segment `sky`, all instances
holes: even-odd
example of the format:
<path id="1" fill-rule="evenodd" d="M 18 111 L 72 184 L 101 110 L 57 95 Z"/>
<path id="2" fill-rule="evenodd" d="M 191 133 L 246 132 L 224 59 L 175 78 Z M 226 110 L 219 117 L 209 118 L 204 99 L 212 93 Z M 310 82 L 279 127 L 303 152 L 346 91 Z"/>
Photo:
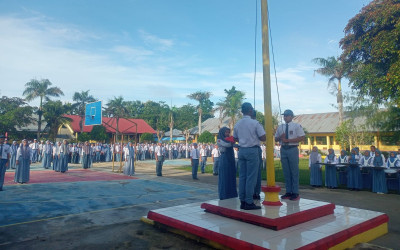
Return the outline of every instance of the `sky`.
<path id="1" fill-rule="evenodd" d="M 59 100 L 73 103 L 72 97 L 75 92 L 90 90 L 90 94 L 103 102 L 103 106 L 113 98 L 121 96 L 127 101 L 163 101 L 169 105 L 179 107 L 188 103 L 197 105 L 196 101 L 189 99 L 188 95 L 197 91 L 208 91 L 212 93 L 211 99 L 215 104 L 226 96 L 224 90 L 233 87 L 246 93 L 245 100 L 255 105 L 256 110 L 264 111 L 264 104 L 262 70 L 261 23 L 260 0 L 128 0 L 109 1 L 88 0 L 0 0 L 0 96 L 21 97 L 26 83 L 33 79 L 48 79 L 65 93 Z M 330 94 L 327 85 L 328 79 L 313 73 L 319 66 L 313 63 L 312 59 L 340 55 L 339 40 L 345 36 L 343 31 L 349 20 L 371 1 L 363 0 L 309 0 L 295 1 L 269 0 L 268 5 L 272 41 L 270 45 L 271 57 L 271 91 L 273 112 L 292 108 L 295 114 L 335 112 L 336 97 Z M 33 106 L 39 105 L 37 100 L 28 103 Z M 344 82 L 344 92 L 349 90 L 348 84 Z M 272 59 L 272 46 L 274 51 L 275 65 Z"/>

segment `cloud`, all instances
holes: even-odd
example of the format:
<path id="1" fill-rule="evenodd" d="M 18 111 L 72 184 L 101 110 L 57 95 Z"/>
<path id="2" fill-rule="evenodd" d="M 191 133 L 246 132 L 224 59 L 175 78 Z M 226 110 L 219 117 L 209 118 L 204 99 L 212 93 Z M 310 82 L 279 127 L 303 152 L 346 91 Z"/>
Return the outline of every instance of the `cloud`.
<path id="1" fill-rule="evenodd" d="M 170 39 L 164 39 L 160 38 L 155 35 L 149 33 L 143 30 L 139 30 L 140 37 L 144 40 L 145 43 L 151 46 L 155 46 L 157 49 L 162 50 L 167 50 L 173 46 L 174 45 L 174 41 Z"/>

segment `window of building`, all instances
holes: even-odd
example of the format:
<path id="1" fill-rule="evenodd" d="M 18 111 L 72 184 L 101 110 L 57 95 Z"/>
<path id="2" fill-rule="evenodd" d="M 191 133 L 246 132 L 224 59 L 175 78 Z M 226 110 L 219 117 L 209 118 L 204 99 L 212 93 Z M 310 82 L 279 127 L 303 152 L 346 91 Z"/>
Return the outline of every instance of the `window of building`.
<path id="1" fill-rule="evenodd" d="M 334 137 L 333 136 L 329 136 L 330 145 L 334 145 Z"/>
<path id="2" fill-rule="evenodd" d="M 316 145 L 327 145 L 327 140 L 326 136 L 316 136 Z"/>

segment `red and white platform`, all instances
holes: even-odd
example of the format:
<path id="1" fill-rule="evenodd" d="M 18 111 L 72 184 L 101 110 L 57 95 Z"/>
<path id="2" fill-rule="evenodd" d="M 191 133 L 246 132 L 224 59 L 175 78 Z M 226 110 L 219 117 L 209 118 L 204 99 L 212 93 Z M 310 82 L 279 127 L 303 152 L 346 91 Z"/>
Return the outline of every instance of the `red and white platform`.
<path id="1" fill-rule="evenodd" d="M 213 200 L 202 203 L 195 203 L 153 210 L 148 213 L 146 218 L 159 223 L 231 248 L 236 249 L 342 249 L 353 246 L 358 243 L 370 241 L 386 233 L 388 218 L 385 214 L 378 212 L 334 205 L 329 203 L 305 199 L 301 199 L 297 201 L 289 201 L 283 200 L 283 206 L 264 206 L 259 210 L 241 210 L 239 200 L 235 198 L 226 200 Z"/>

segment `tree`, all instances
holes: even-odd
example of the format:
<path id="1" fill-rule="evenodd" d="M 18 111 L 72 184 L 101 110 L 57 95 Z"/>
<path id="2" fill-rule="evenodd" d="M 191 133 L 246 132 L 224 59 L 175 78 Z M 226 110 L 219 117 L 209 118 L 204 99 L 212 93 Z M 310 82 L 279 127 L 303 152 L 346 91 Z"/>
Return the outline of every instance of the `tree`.
<path id="1" fill-rule="evenodd" d="M 336 93 L 339 113 L 339 126 L 343 121 L 344 117 L 343 110 L 343 97 L 342 93 L 341 82 L 342 78 L 346 77 L 347 73 L 346 71 L 345 64 L 341 62 L 340 58 L 336 59 L 335 57 L 328 57 L 327 59 L 323 58 L 317 58 L 313 59 L 313 62 L 323 67 L 313 71 L 329 78 L 328 83 L 328 88 L 330 88 L 332 94 Z M 335 80 L 339 83 L 336 85 Z"/>
<path id="2" fill-rule="evenodd" d="M 227 95 L 224 100 L 223 100 L 217 104 L 222 115 L 224 117 L 229 117 L 230 119 L 229 128 L 230 126 L 231 131 L 233 131 L 234 124 L 236 123 L 237 118 L 241 116 L 241 105 L 242 105 L 245 94 L 244 92 L 237 90 L 236 90 L 235 86 L 232 86 L 232 88 L 228 90 L 224 88 L 224 91 Z"/>
<path id="3" fill-rule="evenodd" d="M 91 139 L 91 135 L 90 137 L 89 133 L 83 132 L 84 133 L 80 133 L 78 136 L 78 141 L 83 142 L 89 141 Z"/>
<path id="4" fill-rule="evenodd" d="M 371 133 L 367 132 L 366 132 L 368 127 L 366 125 L 356 126 L 353 119 L 348 119 L 338 126 L 336 130 L 336 141 L 338 142 L 342 149 L 350 149 L 356 145 L 368 145 L 373 143 L 373 137 Z"/>
<path id="5" fill-rule="evenodd" d="M 357 91 L 359 96 L 369 96 L 373 102 L 379 104 L 391 101 L 400 107 L 400 23 L 400 2 L 397 0 L 374 0 L 366 6 L 354 17 L 350 20 L 345 28 L 345 37 L 340 41 L 340 45 L 343 50 L 341 58 L 345 64 L 349 65 L 349 73 L 348 77 L 353 90 Z"/>
<path id="6" fill-rule="evenodd" d="M 165 131 L 169 128 L 169 115 L 170 109 L 168 105 L 164 102 L 163 101 L 157 102 L 152 101 L 148 101 L 144 103 L 143 111 L 141 116 L 150 126 L 156 130 Z"/>
<path id="7" fill-rule="evenodd" d="M 69 112 L 72 108 L 70 104 L 64 104 L 60 101 L 47 101 L 43 106 L 43 113 L 44 119 L 47 123 L 46 127 L 49 131 L 49 138 L 54 141 L 58 133 L 59 128 L 64 124 L 69 124 L 72 120 L 72 119 L 62 116 L 65 114 Z"/>
<path id="8" fill-rule="evenodd" d="M 107 140 L 108 138 L 107 132 L 105 127 L 101 125 L 97 125 L 93 126 L 91 133 L 90 131 L 90 136 L 91 140 L 94 140 L 99 142 L 103 142 Z"/>
<path id="9" fill-rule="evenodd" d="M 11 132 L 15 133 L 17 131 L 16 127 L 20 128 L 28 125 L 33 122 L 32 116 L 31 118 L 33 112 L 33 108 L 26 104 L 23 99 L 17 97 L 13 97 L 9 98 L 4 95 L 0 100 L 0 131 L 5 132 Z"/>
<path id="10" fill-rule="evenodd" d="M 73 96 L 73 101 L 75 101 L 75 103 L 73 105 L 76 115 L 77 114 L 81 117 L 80 122 L 80 130 L 81 134 L 83 132 L 83 128 L 84 120 L 86 109 L 86 104 L 97 101 L 92 95 L 89 95 L 89 90 L 85 91 L 77 92 L 75 92 Z"/>
<path id="11" fill-rule="evenodd" d="M 196 124 L 196 119 L 197 117 L 196 112 L 196 108 L 194 105 L 190 104 L 186 104 L 178 108 L 174 108 L 175 117 L 174 115 L 175 122 L 174 126 L 178 129 L 183 131 L 183 130 L 191 128 L 195 126 Z"/>
<path id="12" fill-rule="evenodd" d="M 153 142 L 154 140 L 153 134 L 149 133 L 145 133 L 141 134 L 140 138 L 140 142 Z"/>
<path id="13" fill-rule="evenodd" d="M 209 131 L 205 131 L 199 136 L 198 141 L 200 143 L 215 143 L 215 139 L 214 135 L 212 135 Z"/>
<path id="14" fill-rule="evenodd" d="M 202 91 L 198 91 L 189 95 L 188 94 L 188 98 L 195 100 L 199 102 L 199 104 L 197 107 L 199 119 L 198 120 L 199 136 L 201 133 L 201 127 L 203 115 L 204 114 L 208 117 L 203 117 L 206 119 L 212 117 L 211 113 L 213 109 L 212 108 L 214 104 L 209 99 L 211 95 L 211 92 Z"/>
<path id="15" fill-rule="evenodd" d="M 115 97 L 106 104 L 107 106 L 105 109 L 105 114 L 108 116 L 116 119 L 116 126 L 115 131 L 116 129 L 116 140 L 118 143 L 118 137 L 120 132 L 119 129 L 119 119 L 122 118 L 127 118 L 128 114 L 128 111 L 125 104 L 126 104 L 122 96 L 118 97 Z"/>
<path id="16" fill-rule="evenodd" d="M 59 97 L 60 95 L 64 95 L 60 88 L 56 87 L 49 87 L 53 84 L 47 79 L 43 79 L 39 81 L 35 79 L 32 79 L 32 80 L 25 84 L 25 90 L 23 91 L 23 95 L 26 96 L 26 99 L 28 102 L 37 98 L 41 99 L 40 100 L 40 103 L 39 108 L 37 112 L 39 117 L 38 118 L 38 125 L 37 138 L 39 141 L 40 137 L 41 125 L 41 120 L 43 112 L 43 101 L 49 101 L 51 96 L 52 97 Z"/>

